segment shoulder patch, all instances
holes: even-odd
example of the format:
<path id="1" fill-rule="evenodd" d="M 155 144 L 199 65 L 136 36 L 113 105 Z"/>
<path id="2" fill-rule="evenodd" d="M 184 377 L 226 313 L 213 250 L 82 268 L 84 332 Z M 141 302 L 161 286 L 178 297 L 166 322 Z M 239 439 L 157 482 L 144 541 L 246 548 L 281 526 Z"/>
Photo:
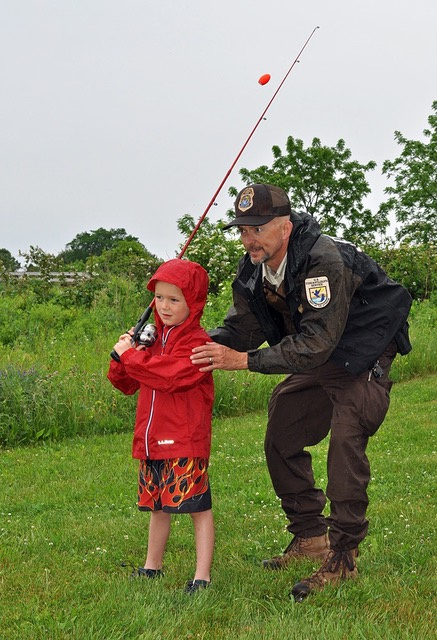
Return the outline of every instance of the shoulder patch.
<path id="1" fill-rule="evenodd" d="M 310 305 L 315 308 L 323 308 L 329 304 L 331 297 L 329 282 L 328 278 L 324 275 L 319 277 L 305 279 L 305 288 L 307 300 Z"/>

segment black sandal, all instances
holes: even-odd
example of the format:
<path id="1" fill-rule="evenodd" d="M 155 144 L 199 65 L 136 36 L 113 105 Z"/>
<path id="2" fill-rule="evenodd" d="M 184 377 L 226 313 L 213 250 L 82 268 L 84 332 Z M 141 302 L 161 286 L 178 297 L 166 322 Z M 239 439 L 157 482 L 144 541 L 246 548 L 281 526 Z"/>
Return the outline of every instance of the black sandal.
<path id="1" fill-rule="evenodd" d="M 189 594 L 193 594 L 200 590 L 206 589 L 210 586 L 210 582 L 205 580 L 195 579 L 197 580 L 188 581 L 185 587 L 184 592 Z"/>
<path id="2" fill-rule="evenodd" d="M 130 577 L 132 579 L 143 577 L 150 579 L 153 579 L 165 576 L 161 569 L 150 569 L 142 567 L 137 568 L 139 569 L 134 569 Z"/>

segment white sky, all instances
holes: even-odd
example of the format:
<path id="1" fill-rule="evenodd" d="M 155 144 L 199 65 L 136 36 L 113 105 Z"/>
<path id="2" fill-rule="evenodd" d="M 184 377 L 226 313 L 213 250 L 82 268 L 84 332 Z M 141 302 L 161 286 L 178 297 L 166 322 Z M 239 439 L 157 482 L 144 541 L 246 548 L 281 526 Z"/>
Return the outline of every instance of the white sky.
<path id="1" fill-rule="evenodd" d="M 175 221 L 187 212 L 198 220 L 298 52 L 315 26 L 319 27 L 227 181 L 209 215 L 214 221 L 233 204 L 227 193 L 229 186 L 242 187 L 238 168 L 272 164 L 272 145 L 284 147 L 288 136 L 302 139 L 307 147 L 314 136 L 330 147 L 342 137 L 358 162 L 377 161 L 377 169 L 367 175 L 373 192 L 366 204 L 375 211 L 384 198 L 383 189 L 388 183 L 381 175 L 382 161 L 398 156 L 401 149 L 394 141 L 395 129 L 412 139 L 421 139 L 437 93 L 437 2 L 433 0 L 369 0 L 360 3 L 353 0 L 269 0 L 0 0 L 0 244 L 16 257 L 32 245 L 51 253 L 59 253 L 79 232 L 123 227 L 163 260 L 174 257 L 181 241 Z M 263 73 L 271 73 L 271 82 L 263 87 L 257 81 Z"/>

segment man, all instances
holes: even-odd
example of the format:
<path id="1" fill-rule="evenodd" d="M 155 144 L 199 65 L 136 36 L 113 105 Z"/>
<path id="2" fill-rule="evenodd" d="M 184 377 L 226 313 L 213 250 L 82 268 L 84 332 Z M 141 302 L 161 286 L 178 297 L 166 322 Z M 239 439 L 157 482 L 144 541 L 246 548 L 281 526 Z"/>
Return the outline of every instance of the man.
<path id="1" fill-rule="evenodd" d="M 379 428 L 388 409 L 390 387 L 389 370 L 396 353 L 407 354 L 411 349 L 406 321 L 412 299 L 407 291 L 388 277 L 372 259 L 351 244 L 322 234 L 316 220 L 308 214 L 292 211 L 287 194 L 280 188 L 266 184 L 251 184 L 238 194 L 235 205 L 236 216 L 224 229 L 237 225 L 246 254 L 240 261 L 233 287 L 233 304 L 221 328 L 208 332 L 213 341 L 193 350 L 192 360 L 202 371 L 247 369 L 265 374 L 290 373 L 274 390 L 269 403 L 265 450 L 271 481 L 289 521 L 288 529 L 294 537 L 283 553 L 263 562 L 265 569 L 280 569 L 301 558 L 320 558 L 321 566 L 314 574 L 293 585 L 292 594 L 299 601 L 312 591 L 357 576 L 358 545 L 367 534 L 367 487 L 371 474 L 366 452 L 368 440 Z M 330 515 L 326 519 L 322 514 L 326 501 L 325 492 L 315 487 L 310 454 L 304 448 L 320 442 L 330 432 L 326 497 L 330 499 Z M 260 348 L 265 341 L 270 346 Z"/>

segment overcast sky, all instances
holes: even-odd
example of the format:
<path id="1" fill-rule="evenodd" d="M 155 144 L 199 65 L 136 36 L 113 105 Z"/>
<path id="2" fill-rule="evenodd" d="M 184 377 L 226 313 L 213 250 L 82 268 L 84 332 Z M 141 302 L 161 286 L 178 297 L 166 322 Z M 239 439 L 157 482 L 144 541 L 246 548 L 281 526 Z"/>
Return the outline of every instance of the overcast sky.
<path id="1" fill-rule="evenodd" d="M 437 0 L 366 0 L 306 0 L 99 0 L 0 0 L 0 245 L 16 256 L 33 245 L 56 255 L 80 232 L 123 227 L 163 260 L 174 257 L 181 240 L 175 221 L 187 212 L 198 220 L 307 37 L 319 26 L 226 183 L 210 213 L 211 221 L 223 216 L 232 203 L 228 195 L 229 186 L 242 187 L 237 170 L 272 163 L 272 145 L 283 147 L 290 135 L 309 145 L 314 136 L 330 147 L 342 137 L 358 162 L 376 161 L 379 167 L 367 176 L 373 192 L 366 204 L 374 211 L 383 199 L 386 179 L 381 177 L 382 161 L 395 158 L 401 149 L 394 141 L 395 129 L 413 139 L 422 139 L 433 100 L 437 100 Z M 257 81 L 263 73 L 271 74 L 271 82 L 263 87 Z"/>

